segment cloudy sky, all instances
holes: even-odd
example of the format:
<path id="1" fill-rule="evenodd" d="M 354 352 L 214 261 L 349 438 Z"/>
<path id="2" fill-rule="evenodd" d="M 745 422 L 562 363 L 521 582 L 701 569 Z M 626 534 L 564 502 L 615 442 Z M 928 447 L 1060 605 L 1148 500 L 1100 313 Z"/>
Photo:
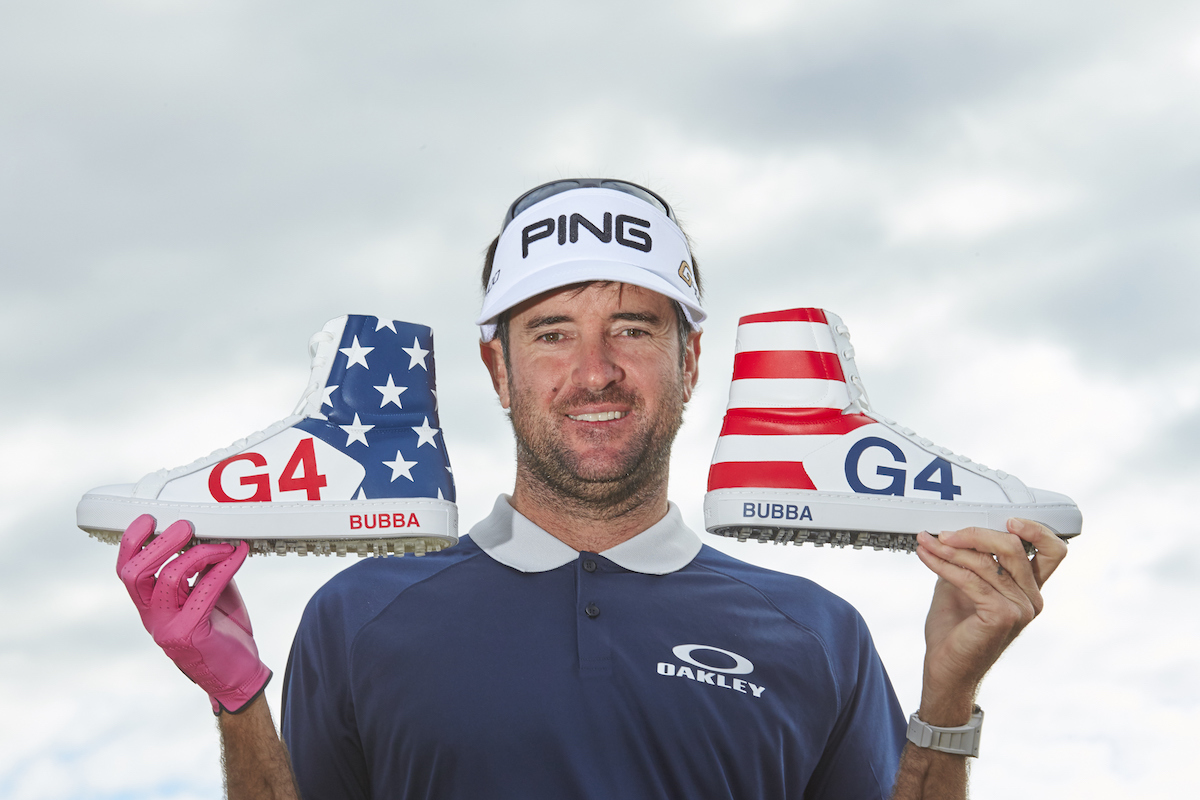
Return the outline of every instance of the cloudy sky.
<path id="1" fill-rule="evenodd" d="M 512 482 L 512 440 L 477 356 L 474 316 L 481 254 L 517 193 L 557 176 L 622 176 L 651 186 L 673 201 L 695 242 L 709 297 L 700 387 L 676 447 L 671 494 L 699 530 L 705 473 L 724 407 L 739 315 L 799 306 L 828 307 L 849 325 L 874 407 L 953 450 L 1075 499 L 1084 511 L 1085 531 L 1046 590 L 1046 611 L 993 670 L 980 696 L 989 722 L 973 780 L 973 797 L 1161 797 L 1192 787 L 1200 705 L 1200 526 L 1191 510 L 1200 492 L 1200 333 L 1200 9 L 1195 3 L 794 1 L 333 3 L 207 0 L 7 0 L 0 8 L 0 319 L 5 335 L 0 405 L 0 601 L 8 611 L 0 625 L 0 796 L 15 798 L 204 798 L 219 793 L 216 735 L 206 699 L 155 649 L 112 571 L 116 552 L 74 528 L 74 505 L 86 489 L 190 461 L 289 414 L 307 381 L 307 337 L 329 318 L 359 312 L 426 323 L 435 329 L 442 421 L 457 479 L 464 532 Z M 712 544 L 747 560 L 812 577 L 852 601 L 867 617 L 907 711 L 918 703 L 923 616 L 934 579 L 911 555 L 729 543 L 705 535 Z M 306 598 L 347 559 L 254 558 L 239 576 L 266 661 L 280 674 Z"/>

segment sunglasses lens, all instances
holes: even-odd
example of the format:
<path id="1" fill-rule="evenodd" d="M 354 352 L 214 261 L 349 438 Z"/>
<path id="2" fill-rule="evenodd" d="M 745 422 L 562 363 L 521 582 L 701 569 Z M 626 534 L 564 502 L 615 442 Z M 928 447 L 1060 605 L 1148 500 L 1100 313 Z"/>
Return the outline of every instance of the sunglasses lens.
<path id="1" fill-rule="evenodd" d="M 525 194 L 514 203 L 508 218 L 514 218 L 528 208 L 545 199 L 561 192 L 581 187 L 581 182 L 576 180 L 564 180 L 547 184 L 536 188 Z"/>
<path id="2" fill-rule="evenodd" d="M 639 198 L 653 206 L 669 217 L 673 217 L 669 209 L 663 201 L 655 195 L 639 186 L 621 181 L 601 181 L 599 184 L 601 188 L 607 188 L 614 189 Z"/>
<path id="3" fill-rule="evenodd" d="M 638 198 L 650 204 L 674 221 L 674 216 L 667 204 L 656 195 L 642 187 L 624 181 L 591 179 L 567 179 L 552 182 L 535 188 L 518 198 L 509 209 L 504 222 L 504 227 L 523 211 L 544 200 L 559 193 L 579 188 L 591 187 L 613 189 Z"/>

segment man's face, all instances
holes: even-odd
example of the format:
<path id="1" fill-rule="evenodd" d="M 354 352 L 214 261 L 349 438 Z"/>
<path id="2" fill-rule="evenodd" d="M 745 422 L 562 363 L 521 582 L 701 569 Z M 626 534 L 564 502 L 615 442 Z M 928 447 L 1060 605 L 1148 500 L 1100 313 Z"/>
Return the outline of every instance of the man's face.
<path id="1" fill-rule="evenodd" d="M 506 366 L 497 339 L 483 346 L 484 356 L 503 406 L 509 410 L 518 445 L 518 467 L 559 494 L 590 503 L 619 504 L 667 473 L 671 444 L 682 420 L 682 410 L 696 384 L 700 334 L 689 333 L 682 366 L 674 305 L 664 296 L 633 285 L 605 282 L 550 291 L 512 309 L 509 326 L 509 362 Z"/>

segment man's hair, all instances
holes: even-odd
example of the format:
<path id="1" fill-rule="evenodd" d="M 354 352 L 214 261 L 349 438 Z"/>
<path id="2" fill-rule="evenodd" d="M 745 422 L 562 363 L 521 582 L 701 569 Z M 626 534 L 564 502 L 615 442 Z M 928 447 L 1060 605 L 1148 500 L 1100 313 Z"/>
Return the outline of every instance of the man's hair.
<path id="1" fill-rule="evenodd" d="M 684 310 L 678 301 L 671 301 L 675 313 L 679 338 L 679 349 L 680 365 L 684 363 L 688 335 L 692 329 Z M 493 263 L 500 237 L 496 236 L 487 248 L 481 279 L 481 286 L 486 295 L 493 267 Z M 508 348 L 509 314 L 507 310 L 498 316 L 497 323 L 496 337 L 500 340 L 506 364 L 510 366 Z M 691 264 L 693 277 L 698 297 L 704 297 L 699 267 L 693 255 Z M 688 245 L 689 253 L 691 250 L 691 240 L 680 226 Z"/>

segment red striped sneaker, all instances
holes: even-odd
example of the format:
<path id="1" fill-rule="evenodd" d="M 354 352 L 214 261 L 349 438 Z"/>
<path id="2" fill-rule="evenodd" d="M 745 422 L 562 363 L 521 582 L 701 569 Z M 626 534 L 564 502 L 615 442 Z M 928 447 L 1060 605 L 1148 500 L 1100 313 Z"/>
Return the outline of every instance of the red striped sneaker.
<path id="1" fill-rule="evenodd" d="M 1065 495 L 1028 487 L 1013 475 L 975 463 L 872 411 L 855 363 L 848 330 L 839 317 L 821 309 L 795 309 L 747 316 L 740 319 L 729 404 L 710 470 L 704 508 L 706 530 L 720 535 L 764 541 L 915 550 L 915 534 L 978 526 L 1002 530 L 1010 516 L 1040 521 L 1065 538 L 1081 533 L 1082 517 L 1075 503 Z"/>

